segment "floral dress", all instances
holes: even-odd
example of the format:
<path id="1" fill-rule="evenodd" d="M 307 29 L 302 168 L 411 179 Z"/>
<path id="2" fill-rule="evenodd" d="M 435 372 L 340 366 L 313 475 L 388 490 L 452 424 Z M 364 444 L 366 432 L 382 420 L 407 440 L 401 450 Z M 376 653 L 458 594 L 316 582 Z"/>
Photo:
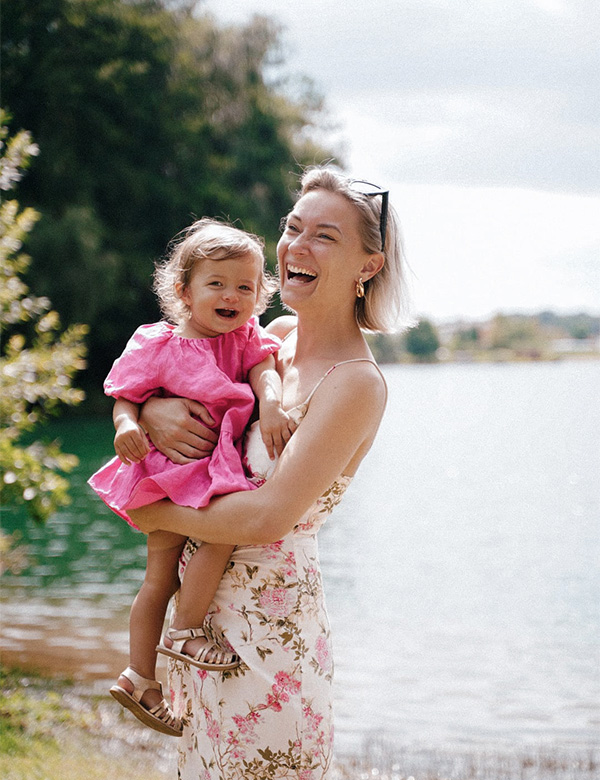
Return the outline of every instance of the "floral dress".
<path id="1" fill-rule="evenodd" d="M 170 663 L 170 683 L 175 713 L 184 719 L 184 735 L 179 742 L 179 780 L 326 780 L 330 777 L 333 749 L 332 675 L 333 669 L 329 622 L 324 601 L 316 535 L 350 483 L 350 476 L 340 476 L 283 540 L 264 546 L 240 546 L 235 549 L 208 613 L 205 628 L 213 640 L 238 652 L 243 663 L 235 670 L 223 673 L 207 672 L 176 661 Z M 183 555 L 183 567 L 198 546 L 189 540 Z M 299 421 L 304 415 L 310 399 L 296 409 Z"/>

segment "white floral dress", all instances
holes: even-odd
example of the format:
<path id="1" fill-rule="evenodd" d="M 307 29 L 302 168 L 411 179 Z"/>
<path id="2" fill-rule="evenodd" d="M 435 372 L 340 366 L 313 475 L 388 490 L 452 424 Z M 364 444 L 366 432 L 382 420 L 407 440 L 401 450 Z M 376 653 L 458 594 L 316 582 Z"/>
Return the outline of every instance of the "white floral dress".
<path id="1" fill-rule="evenodd" d="M 177 662 L 170 662 L 170 685 L 175 713 L 185 720 L 184 734 L 179 743 L 178 779 L 183 780 L 325 780 L 330 777 L 333 746 L 332 680 L 333 670 L 329 623 L 324 601 L 316 535 L 352 480 L 349 476 L 340 476 L 284 539 L 265 546 L 237 546 L 206 617 L 206 632 L 222 646 L 234 648 L 243 662 L 235 671 L 221 673 L 209 672 Z M 198 545 L 189 541 L 183 556 L 183 566 Z M 310 398 L 297 409 L 298 419 L 304 417 Z"/>

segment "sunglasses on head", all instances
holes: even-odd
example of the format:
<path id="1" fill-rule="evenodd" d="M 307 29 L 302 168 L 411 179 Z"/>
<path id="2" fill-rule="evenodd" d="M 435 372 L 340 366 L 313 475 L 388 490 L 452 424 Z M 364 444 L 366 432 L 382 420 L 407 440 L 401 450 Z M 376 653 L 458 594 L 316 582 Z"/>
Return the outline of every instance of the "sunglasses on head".
<path id="1" fill-rule="evenodd" d="M 349 185 L 352 190 L 361 194 L 367 197 L 382 196 L 382 202 L 380 216 L 380 221 L 381 251 L 384 251 L 387 225 L 388 209 L 388 204 L 389 190 L 384 190 L 379 186 L 363 180 L 350 180 Z"/>

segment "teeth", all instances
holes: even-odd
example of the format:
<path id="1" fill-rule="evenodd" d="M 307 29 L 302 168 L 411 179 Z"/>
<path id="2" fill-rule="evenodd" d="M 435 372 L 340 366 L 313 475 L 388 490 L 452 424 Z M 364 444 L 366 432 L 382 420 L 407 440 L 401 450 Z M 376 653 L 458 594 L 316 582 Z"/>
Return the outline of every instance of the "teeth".
<path id="1" fill-rule="evenodd" d="M 316 278 L 316 273 L 301 267 L 292 265 L 288 265 L 288 271 L 293 273 L 305 275 Z"/>

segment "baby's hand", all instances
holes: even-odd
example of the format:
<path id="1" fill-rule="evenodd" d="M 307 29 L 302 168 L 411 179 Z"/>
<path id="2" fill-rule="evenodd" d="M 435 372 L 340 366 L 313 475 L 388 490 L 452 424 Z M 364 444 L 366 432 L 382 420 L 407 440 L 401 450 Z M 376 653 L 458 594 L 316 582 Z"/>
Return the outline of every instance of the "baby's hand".
<path id="1" fill-rule="evenodd" d="M 139 463 L 147 455 L 150 450 L 149 444 L 145 433 L 139 424 L 133 420 L 127 418 L 122 420 L 119 424 L 117 428 L 114 440 L 115 451 L 120 460 L 126 465 L 130 465 L 133 463 Z"/>
<path id="2" fill-rule="evenodd" d="M 275 459 L 275 454 L 280 455 L 291 436 L 297 428 L 297 424 L 281 407 L 278 403 L 271 404 L 261 404 L 259 423 L 262 438 L 271 460 Z"/>

